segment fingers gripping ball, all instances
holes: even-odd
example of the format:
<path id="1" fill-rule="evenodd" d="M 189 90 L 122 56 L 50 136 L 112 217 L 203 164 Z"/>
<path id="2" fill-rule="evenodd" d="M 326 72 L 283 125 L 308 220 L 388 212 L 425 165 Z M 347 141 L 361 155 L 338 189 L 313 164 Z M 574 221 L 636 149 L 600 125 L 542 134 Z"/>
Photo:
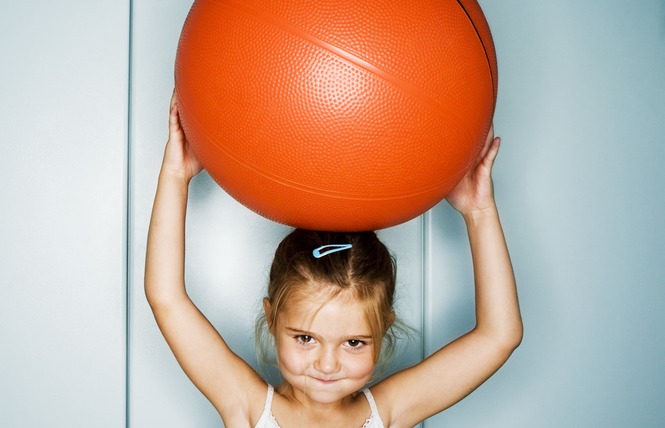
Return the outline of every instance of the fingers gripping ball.
<path id="1" fill-rule="evenodd" d="M 199 160 L 221 187 L 243 204 L 267 218 L 293 226 L 317 230 L 348 231 L 380 229 L 408 221 L 437 204 L 463 176 L 479 152 L 490 125 L 495 106 L 497 82 L 496 58 L 489 27 L 476 0 L 195 0 L 182 31 L 175 66 L 176 91 L 183 128 Z"/>

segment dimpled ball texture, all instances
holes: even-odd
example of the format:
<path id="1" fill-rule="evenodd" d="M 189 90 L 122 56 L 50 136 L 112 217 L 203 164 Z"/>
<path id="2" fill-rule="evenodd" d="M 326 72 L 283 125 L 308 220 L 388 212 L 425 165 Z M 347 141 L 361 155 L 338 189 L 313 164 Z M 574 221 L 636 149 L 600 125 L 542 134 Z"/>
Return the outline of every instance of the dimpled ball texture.
<path id="1" fill-rule="evenodd" d="M 478 155 L 492 121 L 496 99 L 497 83 L 496 57 L 490 29 L 476 0 L 196 0 L 187 17 L 180 37 L 175 64 L 175 87 L 181 122 L 190 145 L 208 173 L 233 198 L 264 217 L 291 226 L 317 230 L 354 231 L 382 229 L 411 220 L 440 202 L 467 172 Z"/>

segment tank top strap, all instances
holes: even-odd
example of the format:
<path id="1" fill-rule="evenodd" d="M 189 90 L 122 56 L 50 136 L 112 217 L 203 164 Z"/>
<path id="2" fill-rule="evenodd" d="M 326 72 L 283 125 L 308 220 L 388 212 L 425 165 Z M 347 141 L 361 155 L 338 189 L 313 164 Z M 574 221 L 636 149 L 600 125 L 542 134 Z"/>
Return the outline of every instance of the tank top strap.
<path id="1" fill-rule="evenodd" d="M 273 397 L 274 393 L 274 387 L 270 384 L 268 384 L 267 394 L 264 409 L 270 411 Z"/>
<path id="2" fill-rule="evenodd" d="M 378 415 L 378 410 L 373 396 L 369 389 L 370 388 L 364 388 L 362 391 L 366 397 L 368 402 L 370 406 L 371 411 L 373 415 Z"/>

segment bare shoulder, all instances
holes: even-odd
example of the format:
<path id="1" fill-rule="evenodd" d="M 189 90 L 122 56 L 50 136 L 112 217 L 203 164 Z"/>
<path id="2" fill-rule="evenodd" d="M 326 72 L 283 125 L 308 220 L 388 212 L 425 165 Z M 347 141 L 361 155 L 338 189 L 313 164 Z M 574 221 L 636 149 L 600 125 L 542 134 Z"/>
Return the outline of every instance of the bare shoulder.
<path id="1" fill-rule="evenodd" d="M 416 393 L 419 391 L 407 391 L 402 383 L 408 376 L 408 369 L 390 376 L 370 388 L 373 397 L 378 411 L 385 426 L 394 428 L 397 427 L 409 427 L 414 425 L 408 425 L 408 421 L 403 419 L 404 411 L 403 406 L 405 399 L 410 394 Z"/>
<path id="2" fill-rule="evenodd" d="M 255 426 L 260 418 L 265 406 L 269 386 L 251 367 L 247 366 L 248 370 L 246 378 L 242 385 L 237 385 L 236 389 L 237 393 L 228 395 L 229 388 L 221 388 L 224 392 L 223 396 L 219 396 L 209 397 L 211 402 L 218 412 L 224 422 L 225 426 L 233 427 L 238 426 Z"/>
<path id="3" fill-rule="evenodd" d="M 413 427 L 425 419 L 444 408 L 433 409 L 430 400 L 439 401 L 436 395 L 437 390 L 433 386 L 442 379 L 435 373 L 431 373 L 430 367 L 431 361 L 427 359 L 420 363 L 391 375 L 371 388 L 379 413 L 386 427 Z"/>

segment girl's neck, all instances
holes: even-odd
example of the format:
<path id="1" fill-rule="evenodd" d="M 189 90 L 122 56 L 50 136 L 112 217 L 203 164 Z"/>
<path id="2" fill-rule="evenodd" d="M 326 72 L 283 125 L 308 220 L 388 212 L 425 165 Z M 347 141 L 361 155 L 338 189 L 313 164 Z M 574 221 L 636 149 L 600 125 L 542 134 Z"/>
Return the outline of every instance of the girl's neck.
<path id="1" fill-rule="evenodd" d="M 273 415 L 281 426 L 288 427 L 296 427 L 303 426 L 320 428 L 361 427 L 371 415 L 371 408 L 363 393 L 352 394 L 332 403 L 319 403 L 310 398 L 302 391 L 298 390 L 288 383 L 284 382 L 276 389 L 281 399 L 273 401 L 272 411 Z"/>
<path id="2" fill-rule="evenodd" d="M 346 410 L 356 401 L 357 394 L 344 397 L 336 402 L 328 403 L 322 403 L 312 400 L 306 393 L 295 388 L 285 380 L 276 388 L 276 392 L 288 400 L 291 406 L 297 407 L 306 414 L 316 418 L 327 418 Z"/>

